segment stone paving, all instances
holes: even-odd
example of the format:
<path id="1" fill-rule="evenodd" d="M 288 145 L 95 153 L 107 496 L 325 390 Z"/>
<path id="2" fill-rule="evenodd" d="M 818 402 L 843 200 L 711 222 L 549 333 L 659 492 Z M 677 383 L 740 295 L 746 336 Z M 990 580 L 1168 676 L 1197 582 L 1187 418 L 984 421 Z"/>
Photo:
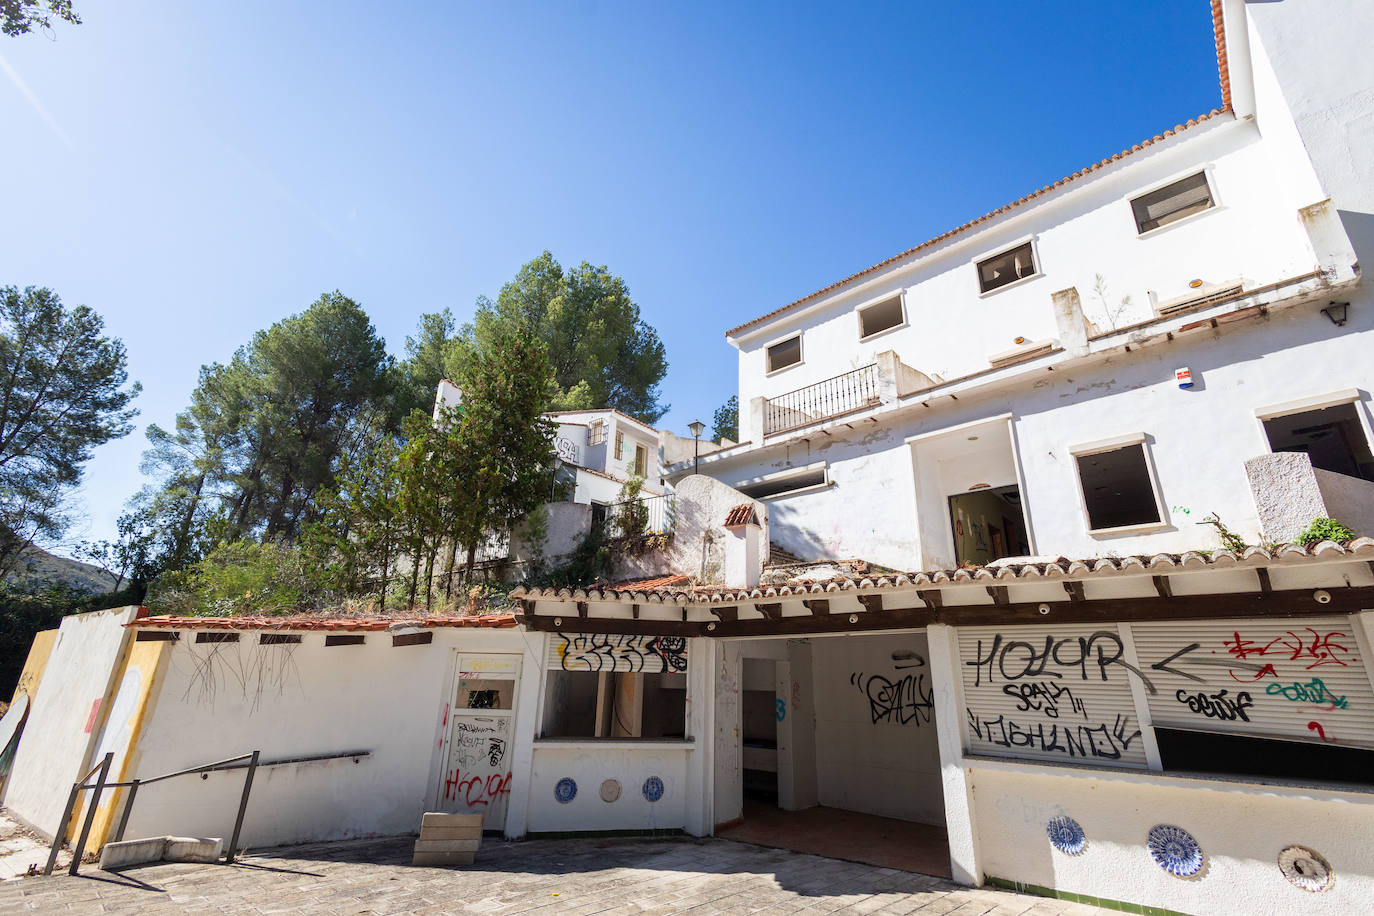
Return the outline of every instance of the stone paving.
<path id="1" fill-rule="evenodd" d="M 460 869 L 418 868 L 408 865 L 413 837 L 296 846 L 252 855 L 233 865 L 162 864 L 109 874 L 89 865 L 79 877 L 27 878 L 0 883 L 0 913 L 229 913 L 390 914 L 473 913 L 490 914 L 791 913 L 802 911 L 878 914 L 981 914 L 1041 916 L 1100 912 L 1090 906 L 987 889 L 967 889 L 938 878 L 717 839 L 596 838 L 484 844 L 475 866 Z"/>

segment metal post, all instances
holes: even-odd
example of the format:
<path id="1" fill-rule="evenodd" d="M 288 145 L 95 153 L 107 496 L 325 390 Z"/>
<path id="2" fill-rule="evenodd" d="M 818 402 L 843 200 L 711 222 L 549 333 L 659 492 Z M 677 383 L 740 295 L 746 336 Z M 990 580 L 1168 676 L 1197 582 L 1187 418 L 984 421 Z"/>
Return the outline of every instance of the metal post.
<path id="1" fill-rule="evenodd" d="M 81 782 L 76 782 L 73 786 L 60 823 L 55 831 L 51 851 L 43 873 L 44 876 L 49 876 L 53 872 L 62 842 L 65 838 L 68 825 L 70 821 L 82 784 Z"/>
<path id="2" fill-rule="evenodd" d="M 74 876 L 78 874 L 79 866 L 93 823 L 95 815 L 106 781 L 112 762 L 113 752 L 108 752 L 103 759 L 92 794 L 88 801 L 86 816 L 77 842 L 73 850 L 73 857 L 69 870 L 69 874 Z"/>
<path id="3" fill-rule="evenodd" d="M 224 864 L 232 864 L 235 858 L 237 847 L 255 773 L 259 761 L 260 751 L 256 750 L 252 752 L 246 775 L 240 803 L 227 854 Z"/>
<path id="4" fill-rule="evenodd" d="M 129 787 L 120 822 L 113 839 L 114 842 L 119 842 L 123 840 L 135 798 L 137 794 L 140 784 L 139 779 L 133 779 Z"/>

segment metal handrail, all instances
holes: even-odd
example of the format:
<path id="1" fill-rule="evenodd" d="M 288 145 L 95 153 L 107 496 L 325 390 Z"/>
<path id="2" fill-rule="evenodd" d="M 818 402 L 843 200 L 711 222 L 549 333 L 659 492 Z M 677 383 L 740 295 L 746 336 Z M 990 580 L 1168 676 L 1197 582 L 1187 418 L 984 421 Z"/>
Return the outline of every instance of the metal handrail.
<path id="1" fill-rule="evenodd" d="M 609 538 L 648 536 L 666 534 L 675 527 L 675 495 L 671 493 L 653 495 L 606 505 L 604 518 L 600 523 L 603 534 Z M 625 532 L 621 522 L 627 506 L 642 505 L 644 513 L 644 523 L 643 530 L 638 532 Z"/>
<path id="2" fill-rule="evenodd" d="M 878 364 L 873 363 L 786 393 L 764 401 L 764 435 L 771 435 L 803 427 L 819 421 L 865 408 L 880 402 Z"/>

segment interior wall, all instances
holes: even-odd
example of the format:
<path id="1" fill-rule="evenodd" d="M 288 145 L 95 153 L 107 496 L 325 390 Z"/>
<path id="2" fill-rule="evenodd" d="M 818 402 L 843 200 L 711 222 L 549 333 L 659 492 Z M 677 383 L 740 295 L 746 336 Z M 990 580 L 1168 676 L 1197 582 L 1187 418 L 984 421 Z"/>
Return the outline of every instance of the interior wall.
<path id="1" fill-rule="evenodd" d="M 926 636 L 919 633 L 810 639 L 815 715 L 815 749 L 818 798 L 820 805 L 944 826 L 943 792 L 934 716 L 934 700 Z"/>

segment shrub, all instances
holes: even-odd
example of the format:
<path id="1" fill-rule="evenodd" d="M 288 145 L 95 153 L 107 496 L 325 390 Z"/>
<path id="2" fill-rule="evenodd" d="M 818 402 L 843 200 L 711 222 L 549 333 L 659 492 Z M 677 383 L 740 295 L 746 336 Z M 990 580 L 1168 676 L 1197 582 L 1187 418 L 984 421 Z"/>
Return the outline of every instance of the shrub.
<path id="1" fill-rule="evenodd" d="M 1354 531 L 1339 521 L 1329 518 L 1315 518 L 1308 527 L 1294 539 L 1295 543 L 1305 547 L 1327 540 L 1339 543 L 1353 539 L 1356 535 Z"/>

